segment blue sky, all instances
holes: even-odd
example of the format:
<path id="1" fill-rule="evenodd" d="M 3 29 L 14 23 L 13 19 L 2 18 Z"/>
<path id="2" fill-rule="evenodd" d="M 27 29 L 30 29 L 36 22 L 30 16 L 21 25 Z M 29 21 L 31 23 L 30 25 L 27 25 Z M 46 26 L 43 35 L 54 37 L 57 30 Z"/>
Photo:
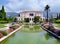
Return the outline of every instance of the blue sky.
<path id="1" fill-rule="evenodd" d="M 7 12 L 19 12 L 25 10 L 38 10 L 43 11 L 45 6 L 48 4 L 50 7 L 50 11 L 55 12 L 60 12 L 60 0 L 0 0 L 0 8 L 1 10 L 1 6 L 4 5 L 6 13 Z"/>

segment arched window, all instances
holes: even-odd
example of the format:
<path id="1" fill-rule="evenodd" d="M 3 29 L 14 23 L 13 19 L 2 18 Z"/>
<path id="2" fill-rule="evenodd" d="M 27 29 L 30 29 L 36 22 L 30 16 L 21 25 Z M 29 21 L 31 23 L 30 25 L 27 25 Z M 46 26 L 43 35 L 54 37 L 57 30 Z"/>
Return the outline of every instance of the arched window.
<path id="1" fill-rule="evenodd" d="M 30 16 L 34 16 L 34 14 L 32 13 L 30 13 Z"/>
<path id="2" fill-rule="evenodd" d="M 17 15 L 20 17 L 20 14 Z"/>

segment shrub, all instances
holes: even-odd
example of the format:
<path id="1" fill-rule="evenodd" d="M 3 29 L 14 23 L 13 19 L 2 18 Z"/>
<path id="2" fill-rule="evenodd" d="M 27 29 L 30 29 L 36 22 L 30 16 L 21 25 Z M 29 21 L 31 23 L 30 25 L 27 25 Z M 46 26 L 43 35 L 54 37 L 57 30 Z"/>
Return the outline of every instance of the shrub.
<path id="1" fill-rule="evenodd" d="M 40 22 L 39 21 L 40 16 L 39 18 L 39 16 L 35 16 L 34 19 L 34 23 Z"/>
<path id="2" fill-rule="evenodd" d="M 60 19 L 56 20 L 55 19 L 55 23 L 60 23 Z"/>
<path id="3" fill-rule="evenodd" d="M 21 19 L 20 23 L 24 23 L 23 19 L 22 21 Z"/>
<path id="4" fill-rule="evenodd" d="M 41 21 L 38 22 L 43 23 L 42 19 Z"/>
<path id="5" fill-rule="evenodd" d="M 7 35 L 7 31 L 5 30 L 0 30 L 0 34 L 1 32 L 5 37 Z"/>
<path id="6" fill-rule="evenodd" d="M 25 23 L 26 22 L 29 22 L 29 18 L 24 18 Z"/>
<path id="7" fill-rule="evenodd" d="M 16 17 L 12 20 L 15 22 L 17 22 L 17 18 Z"/>

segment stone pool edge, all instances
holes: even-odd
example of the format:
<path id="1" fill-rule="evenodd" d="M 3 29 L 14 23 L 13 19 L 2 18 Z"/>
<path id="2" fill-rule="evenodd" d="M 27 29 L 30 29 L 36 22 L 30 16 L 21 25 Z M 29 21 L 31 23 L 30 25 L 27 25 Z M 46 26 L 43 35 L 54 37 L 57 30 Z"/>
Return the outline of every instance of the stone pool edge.
<path id="1" fill-rule="evenodd" d="M 9 34 L 8 35 L 1 38 L 0 41 L 1 42 L 10 36 L 14 33 L 21 29 L 23 26 L 24 25 L 20 26 L 20 27 Z"/>

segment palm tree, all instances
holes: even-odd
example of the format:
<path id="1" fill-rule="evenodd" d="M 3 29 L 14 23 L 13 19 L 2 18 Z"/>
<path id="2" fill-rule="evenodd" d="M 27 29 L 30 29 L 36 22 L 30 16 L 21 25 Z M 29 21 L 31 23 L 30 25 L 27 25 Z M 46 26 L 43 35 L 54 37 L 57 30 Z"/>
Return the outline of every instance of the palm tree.
<path id="1" fill-rule="evenodd" d="M 50 7 L 48 6 L 50 5 L 46 5 L 45 10 L 47 13 L 47 22 L 48 20 L 48 11 Z"/>

